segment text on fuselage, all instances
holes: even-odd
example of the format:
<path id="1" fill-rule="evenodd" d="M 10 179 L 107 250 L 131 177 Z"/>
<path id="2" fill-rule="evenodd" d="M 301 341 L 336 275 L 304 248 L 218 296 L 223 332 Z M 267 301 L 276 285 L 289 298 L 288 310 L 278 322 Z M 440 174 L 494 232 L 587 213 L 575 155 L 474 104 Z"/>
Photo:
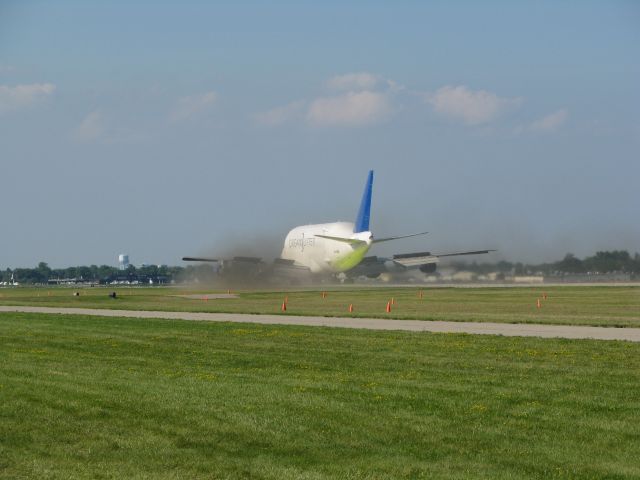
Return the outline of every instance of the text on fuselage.
<path id="1" fill-rule="evenodd" d="M 298 248 L 302 250 L 303 252 L 305 247 L 313 247 L 315 244 L 315 238 L 295 238 L 289 240 L 289 248 L 293 249 Z"/>

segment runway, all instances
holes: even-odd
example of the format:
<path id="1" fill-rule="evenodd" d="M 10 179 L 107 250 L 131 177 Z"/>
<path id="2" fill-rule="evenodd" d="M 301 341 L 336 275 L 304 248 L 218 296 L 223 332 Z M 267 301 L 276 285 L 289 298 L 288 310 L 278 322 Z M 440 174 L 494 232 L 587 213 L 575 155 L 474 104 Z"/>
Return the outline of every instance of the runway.
<path id="1" fill-rule="evenodd" d="M 126 317 L 152 319 L 169 319 L 195 321 L 228 322 L 279 325 L 289 325 L 363 329 L 445 333 L 458 333 L 528 337 L 611 340 L 618 340 L 640 342 L 640 328 L 617 328 L 530 324 L 430 321 L 340 317 L 315 317 L 284 315 L 263 315 L 216 313 L 149 311 L 40 307 L 32 306 L 0 306 L 0 312 L 37 313 L 80 315 L 111 317 Z"/>

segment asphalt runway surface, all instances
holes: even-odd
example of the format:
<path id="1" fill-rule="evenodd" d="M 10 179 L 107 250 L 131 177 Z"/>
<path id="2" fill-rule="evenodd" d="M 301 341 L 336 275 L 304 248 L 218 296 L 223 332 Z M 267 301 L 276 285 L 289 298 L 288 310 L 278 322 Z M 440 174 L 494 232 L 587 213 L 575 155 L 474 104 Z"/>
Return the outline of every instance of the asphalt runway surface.
<path id="1" fill-rule="evenodd" d="M 214 313 L 118 310 L 77 308 L 65 308 L 22 306 L 0 306 L 0 312 L 38 313 L 116 317 L 125 317 L 155 319 L 167 319 L 197 321 L 226 322 L 281 325 L 290 325 L 383 330 L 447 333 L 460 333 L 528 337 L 609 340 L 617 340 L 640 342 L 640 328 L 616 328 L 581 326 L 464 322 L 404 320 L 340 317 L 317 317 L 286 315 L 265 315 Z"/>

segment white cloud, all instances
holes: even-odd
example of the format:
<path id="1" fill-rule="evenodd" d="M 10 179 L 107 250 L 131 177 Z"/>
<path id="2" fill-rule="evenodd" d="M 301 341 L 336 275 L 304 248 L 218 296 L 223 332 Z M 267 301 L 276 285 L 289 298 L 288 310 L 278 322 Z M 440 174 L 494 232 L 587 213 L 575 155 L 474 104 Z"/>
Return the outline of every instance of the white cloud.
<path id="1" fill-rule="evenodd" d="M 267 126 L 277 126 L 294 119 L 300 115 L 306 103 L 302 101 L 295 101 L 283 106 L 274 108 L 268 111 L 254 114 L 253 117 L 259 124 Z"/>
<path id="2" fill-rule="evenodd" d="M 217 99 L 217 94 L 212 91 L 201 94 L 184 97 L 178 100 L 177 105 L 171 113 L 169 119 L 173 122 L 181 122 L 211 107 Z"/>
<path id="3" fill-rule="evenodd" d="M 528 130 L 536 132 L 550 132 L 558 130 L 568 119 L 569 113 L 567 109 L 563 108 L 552 113 L 542 118 L 531 123 Z"/>
<path id="4" fill-rule="evenodd" d="M 443 86 L 434 93 L 425 95 L 426 102 L 431 104 L 436 112 L 456 120 L 460 120 L 469 125 L 477 125 L 487 123 L 492 121 L 509 109 L 517 106 L 523 101 L 519 98 L 507 98 L 499 97 L 493 93 L 481 90 L 474 91 L 464 86 Z"/>
<path id="5" fill-rule="evenodd" d="M 309 125 L 317 127 L 336 126 L 352 127 L 373 124 L 386 118 L 393 112 L 392 103 L 395 94 L 404 88 L 395 82 L 367 72 L 360 72 L 334 76 L 327 81 L 327 85 L 330 89 L 339 91 L 330 96 L 301 101 L 296 101 L 274 109 L 252 115 L 257 123 L 267 126 L 276 126 L 295 120 L 305 121 Z"/>
<path id="6" fill-rule="evenodd" d="M 80 143 L 97 143 L 108 144 L 137 142 L 149 138 L 148 135 L 138 129 L 133 129 L 122 125 L 122 122 L 115 122 L 109 115 L 105 115 L 100 109 L 96 109 L 85 116 L 77 127 L 71 132 L 72 139 Z"/>
<path id="7" fill-rule="evenodd" d="M 89 142 L 101 139 L 105 136 L 107 130 L 105 120 L 103 115 L 98 109 L 88 114 L 82 121 L 78 127 L 74 130 L 73 135 L 76 140 L 82 142 Z"/>
<path id="8" fill-rule="evenodd" d="M 360 92 L 348 92 L 339 96 L 315 99 L 310 105 L 306 117 L 309 123 L 316 126 L 360 126 L 374 123 L 388 116 L 391 112 L 390 100 L 386 94 L 372 91 L 362 91 Z"/>
<path id="9" fill-rule="evenodd" d="M 14 87 L 10 87 L 5 85 L 0 85 L 0 113 L 28 107 L 45 98 L 52 94 L 55 90 L 55 85 L 48 83 L 40 84 L 18 85 Z"/>
<path id="10" fill-rule="evenodd" d="M 364 72 L 358 73 L 350 73 L 333 77 L 327 81 L 327 86 L 332 89 L 337 90 L 371 90 L 379 83 L 379 76 Z"/>

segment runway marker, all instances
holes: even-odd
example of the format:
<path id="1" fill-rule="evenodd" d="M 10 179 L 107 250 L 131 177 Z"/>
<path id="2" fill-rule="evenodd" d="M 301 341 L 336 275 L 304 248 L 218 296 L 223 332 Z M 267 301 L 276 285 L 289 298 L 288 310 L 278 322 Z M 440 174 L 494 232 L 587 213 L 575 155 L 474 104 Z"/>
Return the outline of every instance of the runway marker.
<path id="1" fill-rule="evenodd" d="M 536 301 L 536 305 L 539 310 L 541 307 L 541 302 L 539 298 Z"/>
<path id="2" fill-rule="evenodd" d="M 388 301 L 386 307 L 386 312 L 389 313 L 391 312 L 391 301 Z"/>
<path id="3" fill-rule="evenodd" d="M 547 293 L 545 292 L 543 292 L 543 299 L 546 300 L 547 300 Z"/>
<path id="4" fill-rule="evenodd" d="M 351 313 L 353 312 L 353 304 L 350 304 L 349 307 L 348 311 Z"/>
<path id="5" fill-rule="evenodd" d="M 324 300 L 327 296 L 327 292 L 323 291 L 322 293 L 322 297 Z"/>
<path id="6" fill-rule="evenodd" d="M 285 301 L 283 301 L 281 307 L 281 311 L 286 312 L 287 310 L 287 306 Z"/>

